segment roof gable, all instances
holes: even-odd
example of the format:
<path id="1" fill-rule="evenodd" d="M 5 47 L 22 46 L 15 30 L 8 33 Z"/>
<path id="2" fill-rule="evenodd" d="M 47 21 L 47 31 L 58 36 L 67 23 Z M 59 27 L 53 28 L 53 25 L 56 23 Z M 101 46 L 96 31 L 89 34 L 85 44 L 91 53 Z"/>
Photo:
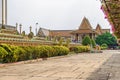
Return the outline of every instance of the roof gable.
<path id="1" fill-rule="evenodd" d="M 49 36 L 49 30 L 41 28 L 40 28 L 38 32 L 38 36 L 44 37 L 42 36 L 46 37 L 44 36 Z"/>
<path id="2" fill-rule="evenodd" d="M 98 24 L 97 23 L 96 31 L 98 34 L 102 34 L 102 30 L 100 25 Z"/>
<path id="3" fill-rule="evenodd" d="M 79 29 L 92 29 L 91 25 L 89 21 L 86 17 L 84 17 L 80 26 Z"/>

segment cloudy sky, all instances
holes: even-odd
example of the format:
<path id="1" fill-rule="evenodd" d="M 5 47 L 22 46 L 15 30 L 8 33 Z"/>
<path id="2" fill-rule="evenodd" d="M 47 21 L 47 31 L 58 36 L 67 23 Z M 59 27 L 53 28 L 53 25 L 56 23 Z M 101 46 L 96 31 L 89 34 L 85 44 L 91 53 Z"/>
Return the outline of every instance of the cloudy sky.
<path id="1" fill-rule="evenodd" d="M 17 24 L 16 23 L 16 21 L 19 25 L 21 23 L 23 26 L 22 30 L 26 30 L 27 34 L 29 31 L 30 24 L 33 28 L 33 32 L 35 32 L 36 24 L 37 22 L 38 24 L 37 28 L 41 27 L 54 30 L 54 29 L 59 30 L 59 29 L 64 30 L 66 30 L 77 29 L 81 22 L 84 16 L 88 18 L 90 22 L 94 29 L 98 23 L 100 24 L 102 28 L 110 28 L 110 26 L 106 19 L 103 18 L 105 17 L 104 15 L 100 8 L 101 4 L 99 0 L 8 0 L 8 24 L 13 25 Z"/>

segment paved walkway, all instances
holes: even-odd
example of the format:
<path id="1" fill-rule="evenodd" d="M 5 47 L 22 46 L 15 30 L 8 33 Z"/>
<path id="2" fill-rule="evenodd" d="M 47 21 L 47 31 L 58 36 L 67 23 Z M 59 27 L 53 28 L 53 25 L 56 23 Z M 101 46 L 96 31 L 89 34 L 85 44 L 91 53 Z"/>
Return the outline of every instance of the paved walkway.
<path id="1" fill-rule="evenodd" d="M 47 60 L 33 63 L 17 65 L 12 66 L 2 67 L 0 69 L 0 80 L 120 80 L 120 76 L 119 78 L 120 72 L 120 53 L 117 49 L 117 51 L 104 51 L 104 53 L 93 53 L 89 54 L 87 53 L 68 56 L 62 58 L 54 59 Z"/>

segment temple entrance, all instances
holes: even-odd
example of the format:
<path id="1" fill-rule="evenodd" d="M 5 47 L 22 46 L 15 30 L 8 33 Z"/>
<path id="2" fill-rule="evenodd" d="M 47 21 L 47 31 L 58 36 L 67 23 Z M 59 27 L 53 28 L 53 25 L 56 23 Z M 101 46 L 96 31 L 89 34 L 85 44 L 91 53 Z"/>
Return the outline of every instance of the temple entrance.
<path id="1" fill-rule="evenodd" d="M 75 42 L 78 42 L 78 37 L 79 37 L 77 33 L 75 36 Z"/>

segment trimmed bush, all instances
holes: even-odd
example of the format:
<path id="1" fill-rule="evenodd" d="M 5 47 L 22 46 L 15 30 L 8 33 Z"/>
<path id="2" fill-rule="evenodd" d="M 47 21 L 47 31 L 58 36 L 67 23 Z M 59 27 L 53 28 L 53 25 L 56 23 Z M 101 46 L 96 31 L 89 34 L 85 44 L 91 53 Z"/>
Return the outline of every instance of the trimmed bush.
<path id="1" fill-rule="evenodd" d="M 18 47 L 14 50 L 14 54 L 15 56 L 17 61 L 24 61 L 26 56 L 26 54 L 24 53 L 26 53 L 24 49 L 20 47 Z"/>
<path id="2" fill-rule="evenodd" d="M 95 49 L 96 43 L 94 39 L 91 39 L 91 40 L 92 45 Z"/>
<path id="3" fill-rule="evenodd" d="M 105 47 L 108 48 L 108 45 L 104 43 L 104 44 L 101 45 L 101 47 Z"/>
<path id="4" fill-rule="evenodd" d="M 104 43 L 104 44 L 101 45 L 101 49 L 103 50 L 108 48 L 108 45 Z"/>
<path id="5" fill-rule="evenodd" d="M 40 56 L 41 58 L 45 58 L 54 56 L 53 48 L 50 46 L 40 46 L 39 48 L 40 52 Z"/>
<path id="6" fill-rule="evenodd" d="M 72 52 L 79 53 L 86 52 L 90 51 L 90 47 L 88 46 L 73 46 L 75 47 L 70 47 L 70 51 Z"/>
<path id="7" fill-rule="evenodd" d="M 53 56 L 57 56 L 58 54 L 58 56 L 67 55 L 69 53 L 69 49 L 67 47 L 61 46 L 55 46 L 53 47 L 55 52 L 54 51 L 55 55 Z"/>
<path id="8" fill-rule="evenodd" d="M 39 46 L 35 47 L 31 46 L 33 47 L 30 46 L 26 47 L 16 46 L 12 46 L 4 44 L 3 44 L 1 45 L 0 46 L 0 62 L 3 63 L 14 62 L 27 60 L 40 58 L 44 58 L 56 56 L 67 55 L 69 53 L 69 49 L 67 47 L 63 46 Z"/>
<path id="9" fill-rule="evenodd" d="M 85 36 L 83 40 L 82 41 L 82 45 L 86 46 L 91 44 L 91 40 L 89 36 Z"/>
<path id="10" fill-rule="evenodd" d="M 26 54 L 25 60 L 30 60 L 34 58 L 32 56 L 33 52 L 33 48 L 29 46 L 25 47 L 20 47 L 25 50 L 25 54 Z"/>

